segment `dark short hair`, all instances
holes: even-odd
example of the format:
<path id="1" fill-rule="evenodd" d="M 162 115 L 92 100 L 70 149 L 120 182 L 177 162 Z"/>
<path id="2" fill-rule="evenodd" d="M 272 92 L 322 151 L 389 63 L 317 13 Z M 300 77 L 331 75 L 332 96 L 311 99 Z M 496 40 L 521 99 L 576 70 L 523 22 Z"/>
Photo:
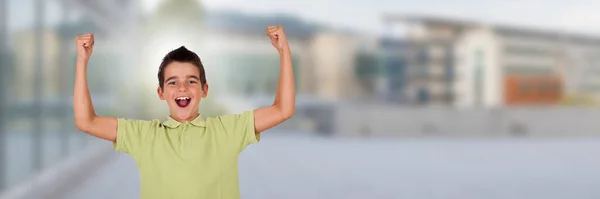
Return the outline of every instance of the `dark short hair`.
<path id="1" fill-rule="evenodd" d="M 159 67 L 158 76 L 159 84 L 160 88 L 164 88 L 164 83 L 165 79 L 164 75 L 166 67 L 173 62 L 177 62 L 190 63 L 197 67 L 200 77 L 199 75 L 201 85 L 206 84 L 206 77 L 204 68 L 200 58 L 197 54 L 189 50 L 183 46 L 171 51 L 163 58 L 162 62 Z"/>

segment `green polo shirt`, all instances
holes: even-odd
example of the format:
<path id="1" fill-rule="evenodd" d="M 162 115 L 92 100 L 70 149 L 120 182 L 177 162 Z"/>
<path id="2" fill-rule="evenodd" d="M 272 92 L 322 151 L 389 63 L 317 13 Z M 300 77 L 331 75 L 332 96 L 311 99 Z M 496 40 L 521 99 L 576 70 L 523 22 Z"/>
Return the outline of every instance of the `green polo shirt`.
<path id="1" fill-rule="evenodd" d="M 135 160 L 139 169 L 141 188 L 141 199 L 236 199 L 240 198 L 238 178 L 238 155 L 246 146 L 259 141 L 260 135 L 254 132 L 254 115 L 252 110 L 239 114 L 234 114 L 216 117 L 209 117 L 205 119 L 201 116 L 190 122 L 180 123 L 170 117 L 164 123 L 157 120 L 148 121 L 138 120 L 118 119 L 117 140 L 114 145 L 115 150 L 127 153 Z"/>

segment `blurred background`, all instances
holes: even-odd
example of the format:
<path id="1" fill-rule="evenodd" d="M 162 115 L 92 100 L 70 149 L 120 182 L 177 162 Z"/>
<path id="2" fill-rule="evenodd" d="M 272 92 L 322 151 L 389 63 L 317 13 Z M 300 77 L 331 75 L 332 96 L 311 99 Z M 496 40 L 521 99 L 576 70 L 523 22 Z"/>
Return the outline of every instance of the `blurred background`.
<path id="1" fill-rule="evenodd" d="M 247 147 L 240 157 L 240 185 L 243 198 L 337 198 L 488 199 L 564 199 L 600 198 L 600 129 L 600 25 L 599 2 L 582 0 L 463 1 L 405 0 L 372 2 L 365 0 L 341 1 L 254 0 L 0 0 L 0 199 L 27 198 L 139 198 L 139 175 L 134 161 L 127 155 L 113 151 L 110 143 L 76 131 L 73 120 L 72 97 L 76 55 L 74 41 L 76 34 L 95 33 L 96 43 L 88 71 L 88 80 L 97 115 L 140 119 L 165 119 L 169 109 L 156 95 L 158 65 L 166 53 L 183 45 L 198 53 L 204 63 L 210 88 L 209 97 L 201 102 L 201 113 L 206 116 L 237 113 L 273 103 L 279 72 L 279 56 L 264 33 L 266 25 L 284 25 L 291 45 L 297 92 L 297 114 L 282 125 L 263 133 L 261 143 Z"/>

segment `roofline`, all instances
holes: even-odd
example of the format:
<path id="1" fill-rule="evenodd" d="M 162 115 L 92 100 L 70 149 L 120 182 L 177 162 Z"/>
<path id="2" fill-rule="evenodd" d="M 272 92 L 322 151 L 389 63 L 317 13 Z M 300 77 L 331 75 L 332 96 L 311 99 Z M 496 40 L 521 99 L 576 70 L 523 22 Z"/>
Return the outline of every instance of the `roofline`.
<path id="1" fill-rule="evenodd" d="M 384 14 L 383 21 L 387 23 L 391 23 L 400 21 L 405 22 L 416 22 L 432 24 L 448 24 L 458 26 L 470 27 L 483 25 L 483 24 L 475 21 L 459 19 L 454 17 L 435 16 L 431 15 L 413 14 Z"/>
<path id="2" fill-rule="evenodd" d="M 558 37 L 569 40 L 585 42 L 592 42 L 595 44 L 600 44 L 600 37 L 587 34 L 570 32 L 558 29 L 553 29 L 530 27 L 524 27 L 520 25 L 509 25 L 485 23 L 461 19 L 455 17 L 451 17 L 436 15 L 438 16 L 419 14 L 384 14 L 383 21 L 386 23 L 402 22 L 432 24 L 446 24 L 454 26 L 468 28 L 470 27 L 487 26 L 491 28 L 495 31 L 511 31 L 524 33 L 534 35 L 538 35 L 541 37 L 547 37 L 551 36 Z"/>

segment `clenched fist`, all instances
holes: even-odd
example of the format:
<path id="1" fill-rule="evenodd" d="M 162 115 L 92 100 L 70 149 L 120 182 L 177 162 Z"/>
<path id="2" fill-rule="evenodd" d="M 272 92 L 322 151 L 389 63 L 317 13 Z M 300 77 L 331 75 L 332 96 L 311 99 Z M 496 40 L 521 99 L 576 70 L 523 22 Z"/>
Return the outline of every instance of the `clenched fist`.
<path id="1" fill-rule="evenodd" d="M 92 34 L 82 34 L 84 35 L 77 36 L 76 39 L 76 44 L 78 59 L 84 61 L 88 61 L 93 51 L 94 41 L 94 35 Z"/>
<path id="2" fill-rule="evenodd" d="M 267 26 L 266 31 L 266 33 L 270 40 L 273 46 L 280 52 L 289 48 L 288 41 L 284 31 L 284 27 L 282 26 Z"/>

